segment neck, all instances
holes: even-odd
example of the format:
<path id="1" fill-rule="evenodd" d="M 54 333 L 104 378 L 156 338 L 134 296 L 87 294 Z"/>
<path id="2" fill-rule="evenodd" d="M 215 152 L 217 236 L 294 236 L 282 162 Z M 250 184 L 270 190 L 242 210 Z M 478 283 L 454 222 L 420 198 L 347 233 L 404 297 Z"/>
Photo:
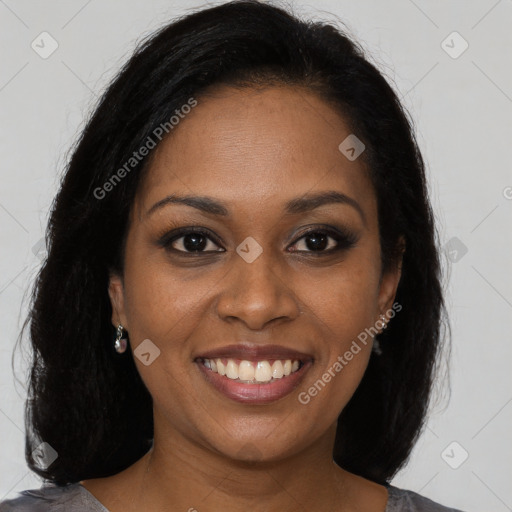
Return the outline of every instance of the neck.
<path id="1" fill-rule="evenodd" d="M 151 505 L 151 510 L 166 510 L 171 502 L 176 510 L 222 510 L 228 512 L 238 510 L 271 510 L 294 511 L 301 508 L 308 510 L 349 510 L 350 492 L 348 492 L 350 476 L 333 462 L 332 457 L 335 431 L 334 427 L 315 443 L 294 456 L 276 461 L 233 460 L 177 435 L 160 435 L 156 427 L 153 447 L 138 463 L 138 480 L 141 484 L 141 507 Z M 251 459 L 251 449 L 247 447 L 244 458 Z M 258 453 L 257 447 L 253 447 L 254 453 Z"/>

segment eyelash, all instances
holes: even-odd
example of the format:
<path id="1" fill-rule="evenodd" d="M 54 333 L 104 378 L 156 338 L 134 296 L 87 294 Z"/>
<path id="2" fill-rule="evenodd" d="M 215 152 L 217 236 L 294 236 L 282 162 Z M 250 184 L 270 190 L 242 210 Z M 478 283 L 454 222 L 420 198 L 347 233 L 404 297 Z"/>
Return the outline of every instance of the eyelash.
<path id="1" fill-rule="evenodd" d="M 349 249 L 356 245 L 358 237 L 349 231 L 329 228 L 316 227 L 303 232 L 291 245 L 295 245 L 301 240 L 311 234 L 323 234 L 333 239 L 337 242 L 337 246 L 326 250 L 321 250 L 317 251 L 307 250 L 291 251 L 297 253 L 306 253 L 315 256 L 330 255 L 336 252 Z M 192 255 L 197 257 L 202 254 L 220 253 L 226 251 L 190 251 L 174 249 L 171 246 L 174 242 L 190 234 L 198 234 L 203 236 L 217 245 L 221 245 L 217 238 L 208 231 L 202 228 L 192 228 L 181 228 L 163 236 L 158 241 L 158 245 L 169 251 L 182 255 Z"/>

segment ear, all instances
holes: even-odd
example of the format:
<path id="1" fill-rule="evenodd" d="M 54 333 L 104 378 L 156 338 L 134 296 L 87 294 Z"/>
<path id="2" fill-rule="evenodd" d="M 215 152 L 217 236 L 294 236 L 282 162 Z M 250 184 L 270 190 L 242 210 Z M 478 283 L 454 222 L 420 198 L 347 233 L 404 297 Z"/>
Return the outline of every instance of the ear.
<path id="1" fill-rule="evenodd" d="M 393 304 L 400 279 L 403 259 L 403 254 L 405 251 L 405 240 L 403 236 L 401 236 L 397 244 L 397 255 L 390 268 L 385 271 L 382 276 L 379 288 L 378 301 L 378 315 L 385 314 Z"/>
<path id="2" fill-rule="evenodd" d="M 114 273 L 110 274 L 108 291 L 112 308 L 112 323 L 116 328 L 120 323 L 128 331 L 127 319 L 125 310 L 124 287 L 122 277 Z"/>

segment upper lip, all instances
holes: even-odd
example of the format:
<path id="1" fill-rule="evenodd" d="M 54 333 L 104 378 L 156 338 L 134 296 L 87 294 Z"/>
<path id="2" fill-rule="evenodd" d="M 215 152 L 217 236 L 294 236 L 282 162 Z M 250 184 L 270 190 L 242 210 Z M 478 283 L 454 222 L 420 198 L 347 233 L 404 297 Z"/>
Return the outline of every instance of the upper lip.
<path id="1" fill-rule="evenodd" d="M 263 345 L 259 345 L 251 343 L 239 343 L 221 347 L 203 352 L 196 358 L 201 359 L 232 358 L 246 360 L 264 360 L 268 359 L 293 360 L 299 360 L 303 362 L 313 359 L 312 355 L 301 352 L 284 346 L 267 344 Z"/>

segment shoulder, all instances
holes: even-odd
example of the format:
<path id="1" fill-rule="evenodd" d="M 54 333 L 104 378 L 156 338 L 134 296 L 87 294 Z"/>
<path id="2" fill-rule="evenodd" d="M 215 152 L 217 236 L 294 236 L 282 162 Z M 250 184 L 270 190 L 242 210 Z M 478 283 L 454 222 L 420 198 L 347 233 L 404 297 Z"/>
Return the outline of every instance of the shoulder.
<path id="1" fill-rule="evenodd" d="M 107 510 L 98 503 L 91 499 L 88 492 L 78 483 L 66 485 L 67 486 L 45 485 L 38 489 L 33 489 L 21 491 L 17 497 L 0 502 L 0 512 L 74 512 L 104 512 Z"/>
<path id="2" fill-rule="evenodd" d="M 415 492 L 398 488 L 393 486 L 388 486 L 388 495 L 389 493 L 388 503 L 385 512 L 463 512 L 461 510 L 444 506 L 429 499 Z"/>

